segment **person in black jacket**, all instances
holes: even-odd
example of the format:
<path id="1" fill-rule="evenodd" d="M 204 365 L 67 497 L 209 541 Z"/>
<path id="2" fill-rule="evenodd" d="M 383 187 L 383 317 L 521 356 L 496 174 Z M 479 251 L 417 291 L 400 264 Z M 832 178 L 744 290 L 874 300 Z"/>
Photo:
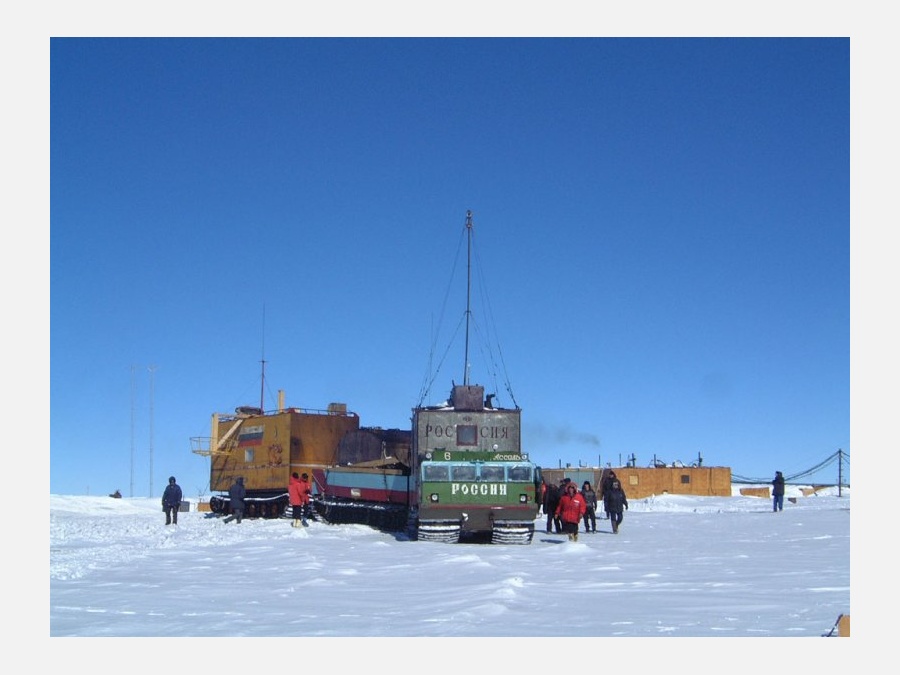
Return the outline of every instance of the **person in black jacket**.
<path id="1" fill-rule="evenodd" d="M 550 534 L 555 525 L 556 534 L 562 533 L 561 522 L 555 514 L 561 495 L 558 487 L 551 482 L 548 482 L 544 496 L 543 508 L 546 515 L 546 532 Z"/>
<path id="2" fill-rule="evenodd" d="M 593 490 L 589 481 L 584 481 L 581 492 L 586 502 L 586 511 L 583 517 L 584 524 L 586 533 L 596 532 L 596 520 L 597 496 L 595 491 Z"/>
<path id="3" fill-rule="evenodd" d="M 609 519 L 609 514 L 606 508 L 606 501 L 605 496 L 607 491 L 611 486 L 612 482 L 618 478 L 612 469 L 604 469 L 599 484 L 599 499 L 603 502 L 604 508 L 603 519 Z"/>
<path id="4" fill-rule="evenodd" d="M 619 527 L 623 519 L 623 508 L 628 511 L 628 505 L 627 498 L 618 480 L 614 479 L 609 487 L 604 493 L 605 508 L 609 516 L 614 534 L 618 533 Z"/>
<path id="5" fill-rule="evenodd" d="M 781 471 L 776 471 L 776 475 L 772 482 L 773 488 L 773 512 L 779 511 L 783 511 L 783 504 L 785 485 L 784 478 Z"/>
<path id="6" fill-rule="evenodd" d="M 244 502 L 246 491 L 244 485 L 244 478 L 239 476 L 229 489 L 229 504 L 232 515 L 226 518 L 223 522 L 230 522 L 235 519 L 238 524 L 241 523 L 245 506 Z"/>
<path id="7" fill-rule="evenodd" d="M 166 516 L 166 525 L 177 524 L 177 517 L 180 507 L 182 499 L 182 490 L 177 484 L 175 476 L 170 476 L 169 483 L 165 489 L 162 498 L 162 506 Z"/>

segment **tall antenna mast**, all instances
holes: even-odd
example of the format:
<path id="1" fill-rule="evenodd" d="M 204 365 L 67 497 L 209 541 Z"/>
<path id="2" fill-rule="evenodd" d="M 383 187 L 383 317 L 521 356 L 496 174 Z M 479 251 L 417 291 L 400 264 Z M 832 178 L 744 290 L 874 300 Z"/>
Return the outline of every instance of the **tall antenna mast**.
<path id="1" fill-rule="evenodd" d="M 264 350 L 265 328 L 265 302 L 263 308 L 262 337 L 262 347 L 261 370 L 261 381 L 260 404 L 260 411 L 264 411 L 264 401 L 265 379 L 265 365 Z"/>
<path id="2" fill-rule="evenodd" d="M 470 307 L 471 271 L 471 246 L 472 230 L 473 226 L 472 221 L 472 214 L 471 210 L 467 210 L 466 224 L 467 234 L 467 287 L 466 320 L 465 350 L 464 379 L 463 384 L 468 386 L 469 370 L 469 361 L 468 357 L 469 343 L 469 325 L 471 312 Z"/>

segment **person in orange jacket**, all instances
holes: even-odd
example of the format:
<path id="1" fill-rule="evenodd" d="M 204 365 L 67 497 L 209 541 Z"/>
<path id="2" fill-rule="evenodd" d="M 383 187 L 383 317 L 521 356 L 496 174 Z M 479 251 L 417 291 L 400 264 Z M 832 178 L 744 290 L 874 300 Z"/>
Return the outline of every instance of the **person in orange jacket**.
<path id="1" fill-rule="evenodd" d="M 578 492 L 574 482 L 569 482 L 566 487 L 565 493 L 561 498 L 556 510 L 555 514 L 561 519 L 563 532 L 567 534 L 570 541 L 578 541 L 578 532 L 581 521 L 586 512 L 587 506 L 584 496 Z"/>
<path id="2" fill-rule="evenodd" d="M 292 507 L 292 514 L 293 518 L 292 527 L 307 526 L 306 513 L 310 499 L 311 490 L 308 480 L 308 476 L 305 472 L 301 478 L 295 471 L 290 478 L 288 489 L 290 503 Z"/>

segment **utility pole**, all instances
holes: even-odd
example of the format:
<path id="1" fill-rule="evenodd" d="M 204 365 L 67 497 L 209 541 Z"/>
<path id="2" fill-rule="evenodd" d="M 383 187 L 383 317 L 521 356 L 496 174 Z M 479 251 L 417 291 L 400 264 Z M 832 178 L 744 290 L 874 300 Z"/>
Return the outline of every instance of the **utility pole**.
<path id="1" fill-rule="evenodd" d="M 150 395 L 149 412 L 150 416 L 149 425 L 150 432 L 149 441 L 149 497 L 153 496 L 153 440 L 153 415 L 154 411 L 153 407 L 154 403 L 154 372 L 157 367 L 152 365 L 148 367 L 150 374 Z"/>
<path id="2" fill-rule="evenodd" d="M 843 454 L 842 449 L 839 448 L 838 453 L 839 465 L 838 488 L 838 496 L 841 497 L 842 495 L 842 482 L 843 484 L 842 475 L 842 468 L 843 460 L 842 458 Z"/>

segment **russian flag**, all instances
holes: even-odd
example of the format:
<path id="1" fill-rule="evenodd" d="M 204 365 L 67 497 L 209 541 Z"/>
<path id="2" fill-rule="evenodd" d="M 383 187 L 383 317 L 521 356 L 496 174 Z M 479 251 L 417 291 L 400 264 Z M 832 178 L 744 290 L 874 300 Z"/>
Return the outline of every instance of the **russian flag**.
<path id="1" fill-rule="evenodd" d="M 261 445 L 263 436 L 264 426 L 250 426 L 244 428 L 239 432 L 238 443 L 239 447 Z"/>

